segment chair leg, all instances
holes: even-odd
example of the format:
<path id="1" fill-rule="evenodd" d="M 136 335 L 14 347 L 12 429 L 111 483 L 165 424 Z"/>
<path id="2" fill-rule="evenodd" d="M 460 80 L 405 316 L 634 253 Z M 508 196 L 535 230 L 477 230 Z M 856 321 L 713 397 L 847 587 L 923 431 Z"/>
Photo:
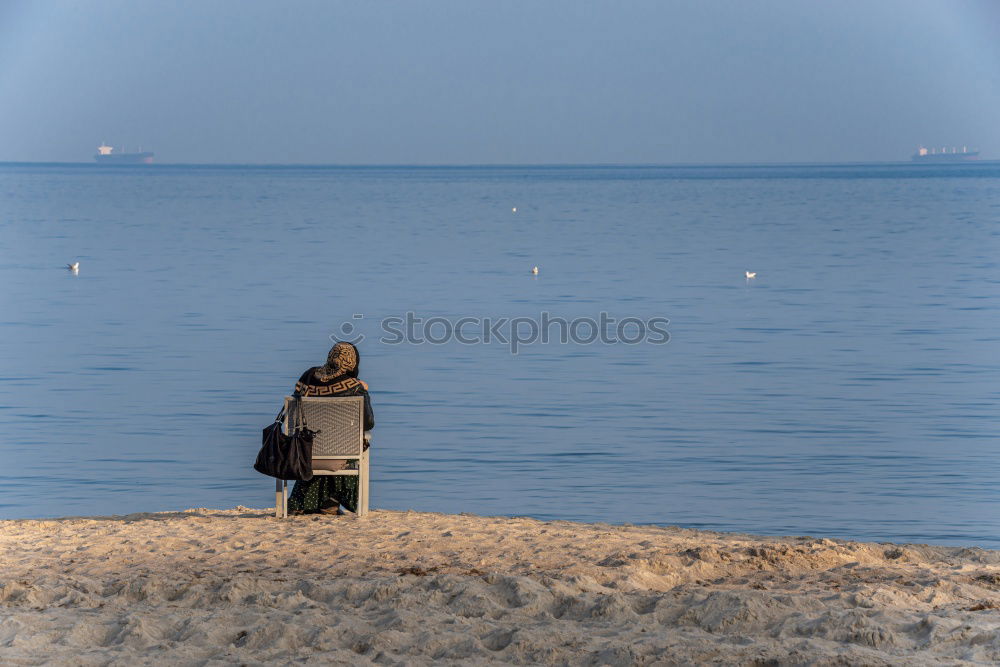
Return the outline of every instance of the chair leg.
<path id="1" fill-rule="evenodd" d="M 275 518 L 282 518 L 284 513 L 283 490 L 284 481 L 276 478 L 275 497 Z"/>
<path id="2" fill-rule="evenodd" d="M 288 518 L 288 485 L 287 480 L 283 480 L 283 485 L 282 512 L 283 518 Z"/>
<path id="3" fill-rule="evenodd" d="M 369 451 L 365 451 L 362 456 L 359 467 L 358 500 L 358 516 L 366 516 L 369 510 L 370 483 L 369 470 Z"/>

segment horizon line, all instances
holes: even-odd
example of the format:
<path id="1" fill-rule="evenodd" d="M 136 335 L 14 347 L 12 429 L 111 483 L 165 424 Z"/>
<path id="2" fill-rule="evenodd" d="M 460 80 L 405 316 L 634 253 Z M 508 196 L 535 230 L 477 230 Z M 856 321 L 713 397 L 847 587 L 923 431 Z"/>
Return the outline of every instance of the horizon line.
<path id="1" fill-rule="evenodd" d="M 843 166 L 909 165 L 918 166 L 946 166 L 986 164 L 1000 162 L 996 159 L 977 159 L 957 162 L 916 162 L 912 160 L 881 160 L 824 162 L 808 161 L 768 162 L 683 162 L 661 163 L 639 162 L 634 163 L 622 162 L 557 162 L 517 163 L 511 162 L 481 163 L 325 163 L 291 162 L 287 163 L 265 162 L 156 162 L 148 164 L 103 164 L 93 161 L 36 161 L 0 160 L 0 165 L 69 166 L 85 166 L 118 168 L 183 167 L 241 167 L 256 168 L 267 167 L 298 168 L 413 168 L 420 169 L 451 168 L 684 168 L 733 167 L 737 168 L 756 167 L 796 167 L 815 166 L 820 167 Z"/>

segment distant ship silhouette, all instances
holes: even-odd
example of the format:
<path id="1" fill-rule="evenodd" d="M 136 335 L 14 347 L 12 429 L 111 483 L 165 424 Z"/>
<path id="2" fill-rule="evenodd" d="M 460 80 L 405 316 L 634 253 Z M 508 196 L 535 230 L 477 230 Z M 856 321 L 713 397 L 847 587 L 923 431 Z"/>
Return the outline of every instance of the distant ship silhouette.
<path id="1" fill-rule="evenodd" d="M 917 151 L 911 158 L 913 162 L 925 162 L 942 163 L 974 161 L 978 159 L 979 151 L 968 151 L 967 147 L 963 147 L 960 153 L 953 146 L 950 153 L 946 148 L 942 148 L 940 152 L 933 148 L 930 149 L 920 146 Z"/>
<path id="2" fill-rule="evenodd" d="M 130 153 L 123 151 L 115 154 L 113 147 L 102 144 L 97 148 L 98 152 L 94 157 L 95 161 L 104 164 L 153 164 L 154 152 L 136 152 Z"/>

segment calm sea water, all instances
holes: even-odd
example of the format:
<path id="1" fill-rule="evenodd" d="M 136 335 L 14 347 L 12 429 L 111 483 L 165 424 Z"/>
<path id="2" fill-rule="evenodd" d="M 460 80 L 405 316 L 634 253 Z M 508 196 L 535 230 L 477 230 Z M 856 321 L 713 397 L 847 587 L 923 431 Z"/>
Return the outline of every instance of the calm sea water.
<path id="1" fill-rule="evenodd" d="M 1000 547 L 1000 165 L 713 168 L 267 168 L 39 166 L 0 165 L 0 517 L 35 517 L 268 504 L 273 500 L 273 483 L 250 468 L 264 427 L 302 370 L 320 362 L 345 321 L 369 337 L 362 344 L 362 377 L 371 384 L 376 417 L 372 499 L 375 507 L 689 526 L 710 529 Z M 496 317 L 667 317 L 671 339 L 667 345 L 536 344 L 511 354 L 506 345 L 390 345 L 379 342 L 380 319 L 409 313 L 425 318 Z M 77 277 L 62 266 L 80 260 Z"/>

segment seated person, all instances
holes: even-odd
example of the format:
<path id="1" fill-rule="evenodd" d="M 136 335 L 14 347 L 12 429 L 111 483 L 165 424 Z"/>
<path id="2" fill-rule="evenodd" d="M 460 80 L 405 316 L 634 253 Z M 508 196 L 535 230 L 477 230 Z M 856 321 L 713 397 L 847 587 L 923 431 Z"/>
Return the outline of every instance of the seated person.
<path id="1" fill-rule="evenodd" d="M 299 396 L 364 396 L 364 431 L 374 428 L 374 418 L 369 397 L 367 384 L 358 379 L 359 355 L 356 347 L 351 343 L 337 342 L 330 351 L 325 365 L 311 368 L 302 374 L 295 386 L 294 395 Z M 358 478 L 354 476 L 338 476 L 318 475 L 307 481 L 296 481 L 288 500 L 289 514 L 321 513 L 326 514 L 345 514 L 344 508 L 351 513 L 356 511 Z M 346 466 L 347 460 L 322 461 L 322 469 L 339 470 Z M 321 464 L 318 460 L 313 466 L 317 470 Z"/>

